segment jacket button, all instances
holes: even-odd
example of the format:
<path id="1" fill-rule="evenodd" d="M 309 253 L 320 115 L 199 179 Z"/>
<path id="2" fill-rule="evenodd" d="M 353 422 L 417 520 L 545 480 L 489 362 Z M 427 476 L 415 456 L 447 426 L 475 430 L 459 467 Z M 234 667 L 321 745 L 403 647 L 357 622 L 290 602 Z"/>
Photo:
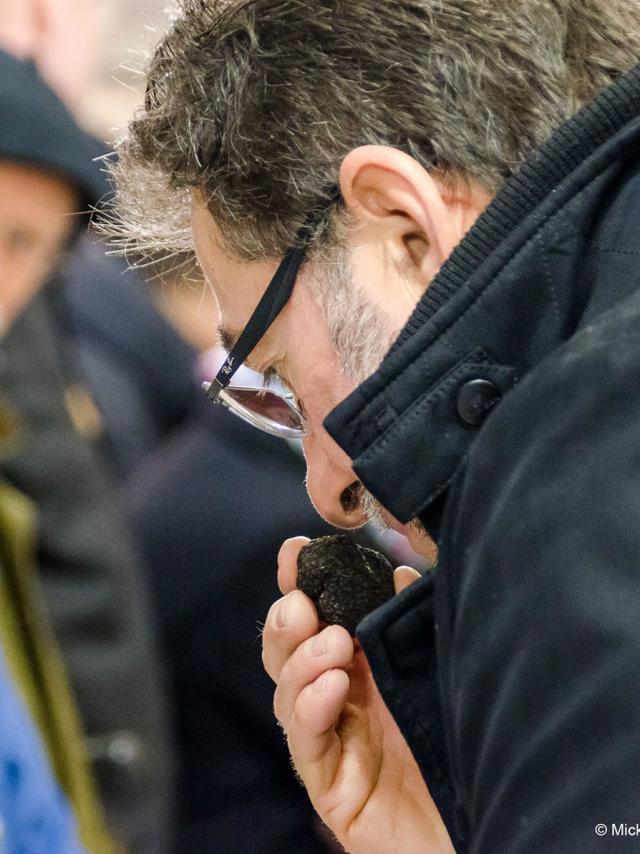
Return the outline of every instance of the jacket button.
<path id="1" fill-rule="evenodd" d="M 492 407 L 497 403 L 501 396 L 501 391 L 493 382 L 483 379 L 474 379 L 463 384 L 459 389 L 457 401 L 457 411 L 460 418 L 465 425 L 476 427 L 480 425 Z"/>

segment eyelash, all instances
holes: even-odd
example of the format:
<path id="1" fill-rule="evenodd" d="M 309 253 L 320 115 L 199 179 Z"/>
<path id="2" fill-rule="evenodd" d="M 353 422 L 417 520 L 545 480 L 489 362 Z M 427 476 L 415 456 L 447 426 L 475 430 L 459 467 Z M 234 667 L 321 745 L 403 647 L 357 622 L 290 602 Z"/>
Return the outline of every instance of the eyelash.
<path id="1" fill-rule="evenodd" d="M 277 382 L 282 383 L 286 385 L 279 375 L 277 371 L 274 367 L 267 367 L 263 374 L 264 387 L 267 388 L 273 387 Z"/>
<path id="2" fill-rule="evenodd" d="M 276 368 L 270 366 L 265 369 L 262 375 L 263 377 L 263 388 L 267 389 L 278 383 L 293 394 L 293 392 L 288 383 L 281 377 Z M 306 412 L 302 403 L 297 397 L 295 401 L 297 407 L 302 414 L 306 416 Z"/>

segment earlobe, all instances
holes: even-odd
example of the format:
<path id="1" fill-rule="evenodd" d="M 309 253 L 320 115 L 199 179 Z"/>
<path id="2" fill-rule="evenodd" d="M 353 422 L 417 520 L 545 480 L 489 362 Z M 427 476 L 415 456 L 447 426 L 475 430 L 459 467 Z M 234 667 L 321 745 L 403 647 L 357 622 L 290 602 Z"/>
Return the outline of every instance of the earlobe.
<path id="1" fill-rule="evenodd" d="M 422 238 L 429 249 L 424 256 L 425 274 L 431 275 L 446 260 L 463 236 L 455 213 L 446 202 L 440 185 L 424 167 L 408 154 L 389 146 L 363 146 L 350 152 L 344 160 L 340 172 L 341 191 L 346 204 L 358 224 L 380 229 L 388 234 L 393 233 L 402 240 Z"/>

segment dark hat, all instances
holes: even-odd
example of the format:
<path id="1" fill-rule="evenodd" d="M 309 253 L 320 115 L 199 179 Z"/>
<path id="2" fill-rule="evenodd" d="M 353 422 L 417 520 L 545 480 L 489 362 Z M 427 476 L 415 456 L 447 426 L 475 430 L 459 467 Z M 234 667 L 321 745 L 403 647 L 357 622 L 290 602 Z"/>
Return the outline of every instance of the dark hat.
<path id="1" fill-rule="evenodd" d="M 94 206 L 109 192 L 109 185 L 96 159 L 105 154 L 107 148 L 81 129 L 62 102 L 40 77 L 34 63 L 21 61 L 0 50 L 0 159 L 15 161 L 40 167 L 70 181 L 83 196 L 83 205 Z"/>

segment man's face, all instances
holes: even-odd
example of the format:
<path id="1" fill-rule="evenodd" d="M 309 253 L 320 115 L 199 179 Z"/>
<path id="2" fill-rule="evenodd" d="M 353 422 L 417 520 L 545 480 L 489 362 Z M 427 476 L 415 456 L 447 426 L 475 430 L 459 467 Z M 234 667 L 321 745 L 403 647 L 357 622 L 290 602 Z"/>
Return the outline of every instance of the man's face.
<path id="1" fill-rule="evenodd" d="M 323 422 L 328 413 L 353 391 L 358 383 L 343 371 L 343 363 L 334 347 L 326 319 L 312 292 L 315 276 L 326 274 L 311 264 L 300 273 L 289 302 L 248 359 L 249 366 L 262 373 L 273 368 L 294 394 L 307 421 L 309 432 L 303 443 L 307 467 L 307 488 L 317 511 L 331 524 L 346 528 L 358 527 L 367 521 L 367 512 L 360 499 L 362 492 L 348 457 L 331 438 L 323 427 Z M 229 257 L 225 251 L 211 214 L 199 199 L 194 199 L 192 222 L 194 242 L 201 266 L 216 294 L 219 303 L 224 343 L 228 349 L 244 328 L 277 267 L 277 261 L 262 260 L 248 262 Z M 387 340 L 378 341 L 378 354 L 371 354 L 370 372 L 374 371 L 416 304 L 408 295 L 403 301 L 399 287 L 395 299 L 370 308 L 384 320 L 382 326 L 388 329 Z M 362 248 L 351 253 L 355 279 L 359 274 L 367 284 L 366 299 L 372 302 L 372 280 L 379 261 Z M 426 552 L 415 527 L 403 526 L 386 513 L 385 521 L 397 530 L 408 536 L 414 549 Z"/>
<path id="2" fill-rule="evenodd" d="M 73 229 L 73 212 L 78 210 L 78 198 L 70 184 L 39 169 L 7 162 L 0 162 L 0 328 L 8 326 L 26 305 L 54 270 Z"/>

